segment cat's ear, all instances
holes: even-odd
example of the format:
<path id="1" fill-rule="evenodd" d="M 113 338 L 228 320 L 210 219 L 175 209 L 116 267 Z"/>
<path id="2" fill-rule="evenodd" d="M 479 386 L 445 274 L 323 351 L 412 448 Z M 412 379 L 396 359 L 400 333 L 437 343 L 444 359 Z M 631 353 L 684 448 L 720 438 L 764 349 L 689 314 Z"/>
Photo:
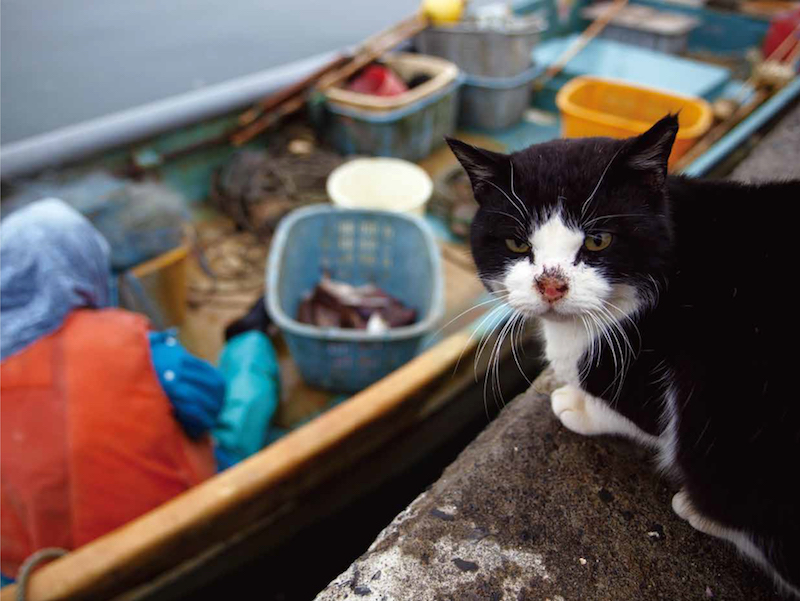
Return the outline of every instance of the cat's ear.
<path id="1" fill-rule="evenodd" d="M 453 138 L 445 137 L 446 142 L 469 176 L 476 199 L 480 202 L 479 192 L 490 182 L 502 180 L 509 169 L 510 161 L 507 155 L 483 149 Z"/>
<path id="2" fill-rule="evenodd" d="M 655 175 L 660 182 L 666 177 L 668 161 L 678 129 L 678 120 L 677 115 L 669 114 L 653 125 L 650 129 L 634 139 L 626 152 L 625 161 L 626 166 L 635 171 L 639 171 L 649 175 Z"/>

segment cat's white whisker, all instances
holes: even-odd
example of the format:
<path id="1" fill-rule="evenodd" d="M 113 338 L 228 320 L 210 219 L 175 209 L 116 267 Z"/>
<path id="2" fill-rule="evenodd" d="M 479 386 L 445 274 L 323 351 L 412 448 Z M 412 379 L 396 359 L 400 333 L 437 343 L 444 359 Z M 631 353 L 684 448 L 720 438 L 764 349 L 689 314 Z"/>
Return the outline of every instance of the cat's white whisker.
<path id="1" fill-rule="evenodd" d="M 582 217 L 585 213 L 586 209 L 593 199 L 605 178 L 608 171 L 616 158 L 624 147 L 620 147 L 615 153 L 610 160 L 603 171 L 594 189 L 582 206 L 581 213 Z"/>
<path id="2" fill-rule="evenodd" d="M 492 324 L 490 328 L 484 332 L 482 336 L 475 354 L 474 364 L 473 365 L 474 379 L 476 383 L 478 382 L 477 371 L 478 363 L 483 352 L 491 339 L 491 337 L 500 325 L 504 323 L 505 314 L 496 311 L 499 309 L 505 309 L 506 307 L 501 305 L 500 307 L 495 307 L 491 313 L 496 313 L 500 316 L 496 323 Z M 487 418 L 489 420 L 488 401 L 486 383 L 489 377 L 492 361 L 491 363 L 492 356 L 490 355 L 485 376 L 484 387 L 484 407 Z"/>
<path id="3" fill-rule="evenodd" d="M 483 394 L 484 398 L 484 406 L 488 418 L 488 384 L 492 376 L 493 360 L 495 350 L 500 339 L 498 335 L 489 358 L 484 378 Z M 503 331 L 509 322 L 502 322 L 502 318 L 488 333 L 484 343 L 483 338 L 481 346 L 476 354 L 474 369 L 476 382 L 477 380 L 477 364 L 478 360 L 482 354 L 483 350 L 491 338 L 491 334 L 496 330 L 500 323 L 503 323 Z M 497 398 L 495 394 L 495 405 L 497 408 Z M 493 388 L 494 393 L 494 382 L 492 382 Z"/>
<path id="4" fill-rule="evenodd" d="M 510 167 L 510 187 L 512 195 L 519 201 L 525 211 L 526 215 L 530 218 L 530 215 L 525 204 L 519 197 L 515 192 L 514 179 L 514 168 L 513 161 L 509 159 Z"/>
<path id="5" fill-rule="evenodd" d="M 617 385 L 613 400 L 615 402 L 621 393 L 623 382 L 629 366 L 636 354 L 625 331 L 621 326 L 620 322 L 613 317 L 607 309 L 601 308 L 600 310 L 603 314 L 611 332 L 617 343 L 617 347 L 621 357 L 621 366 L 612 383 Z M 622 343 L 625 343 L 624 349 Z"/>
<path id="6" fill-rule="evenodd" d="M 659 285 L 655 278 L 650 274 L 648 274 L 648 279 L 652 282 L 653 286 L 653 292 L 652 298 L 649 299 L 651 306 L 655 306 L 659 300 L 661 290 Z"/>
<path id="7" fill-rule="evenodd" d="M 579 315 L 579 318 L 582 323 L 588 339 L 589 339 L 588 356 L 585 364 L 580 371 L 578 377 L 579 381 L 583 382 L 591 370 L 592 365 L 594 361 L 594 350 L 595 346 L 594 331 L 588 324 L 587 319 L 584 315 Z"/>
<path id="8" fill-rule="evenodd" d="M 473 328 L 455 364 L 453 373 L 455 374 L 459 367 L 464 354 L 469 347 L 473 339 L 478 333 L 482 331 L 484 325 L 498 310 L 502 310 L 506 308 L 507 305 L 501 304 L 494 307 L 485 315 L 481 319 L 481 320 L 477 326 Z M 480 340 L 484 340 L 482 336 Z M 477 383 L 477 377 L 475 379 Z"/>
<path id="9" fill-rule="evenodd" d="M 526 214 L 514 200 L 513 201 L 504 190 L 493 182 L 489 180 L 480 180 L 487 183 L 502 193 L 507 199 L 518 211 L 524 220 L 528 218 Z"/>
<path id="10" fill-rule="evenodd" d="M 501 296 L 494 297 L 475 304 L 460 313 L 438 329 L 433 335 L 434 338 L 445 329 L 460 318 L 470 312 L 480 308 L 488 304 L 502 302 L 510 296 L 510 292 L 506 292 Z"/>
<path id="11" fill-rule="evenodd" d="M 490 363 L 493 367 L 493 388 L 496 383 L 497 388 L 495 395 L 495 402 L 499 395 L 501 406 L 505 406 L 500 379 L 500 361 L 503 342 L 512 330 L 518 315 L 514 314 L 506 323 L 502 329 L 496 341 L 492 352 L 493 362 L 490 357 Z"/>
<path id="12" fill-rule="evenodd" d="M 638 346 L 640 350 L 643 342 L 642 335 L 634 317 L 613 303 L 601 299 L 606 307 L 617 311 L 623 319 L 625 321 L 630 324 L 632 328 L 635 332 L 638 339 Z M 639 352 L 634 349 L 629 340 L 626 332 L 625 334 L 626 339 L 634 359 L 638 357 Z M 618 320 L 620 330 L 622 330 L 622 322 Z"/>
<path id="13" fill-rule="evenodd" d="M 510 335 L 511 347 L 513 358 L 520 373 L 528 384 L 531 385 L 532 383 L 525 373 L 518 356 L 515 343 L 514 336 L 516 329 L 517 340 L 521 334 L 521 330 L 524 325 L 524 314 L 518 313 L 515 318 L 516 322 L 516 327 L 511 329 Z"/>
<path id="14" fill-rule="evenodd" d="M 497 214 L 501 215 L 506 216 L 515 221 L 519 225 L 522 230 L 522 238 L 526 238 L 528 235 L 527 227 L 517 218 L 503 211 L 490 210 L 486 212 L 492 214 Z"/>
<path id="15" fill-rule="evenodd" d="M 503 334 L 508 326 L 509 320 L 503 326 L 494 343 L 490 354 L 484 381 L 484 395 L 486 395 L 487 385 L 491 380 L 492 392 L 495 403 L 495 407 L 499 409 L 498 400 L 498 393 L 496 385 L 495 362 L 494 363 L 495 356 L 498 352 L 499 345 L 502 344 Z M 502 399 L 502 391 L 500 391 L 500 396 Z"/>
<path id="16" fill-rule="evenodd" d="M 492 335 L 501 327 L 505 325 L 508 314 L 501 311 L 497 313 L 494 317 L 496 320 L 489 329 L 485 331 L 480 340 L 474 360 L 474 365 L 475 379 L 477 383 L 477 369 L 480 358 L 483 352 L 490 343 Z M 499 307 L 502 309 L 506 309 L 506 307 Z"/>
<path id="17" fill-rule="evenodd" d="M 484 330 L 481 336 L 475 355 L 473 365 L 474 376 L 476 383 L 478 380 L 477 369 L 480 358 L 495 331 L 503 324 L 507 316 L 509 309 L 505 304 L 494 308 L 481 323 L 476 330 Z M 492 326 L 486 329 L 483 324 L 487 323 L 487 320 Z"/>
<path id="18" fill-rule="evenodd" d="M 608 391 L 616 389 L 611 399 L 611 405 L 615 403 L 621 393 L 625 375 L 634 354 L 633 348 L 628 339 L 627 335 L 621 327 L 618 321 L 611 316 L 609 312 L 601 307 L 597 307 L 598 313 L 591 313 L 600 323 L 614 360 L 615 372 L 614 377 L 601 396 L 605 396 Z"/>
<path id="19" fill-rule="evenodd" d="M 606 340 L 610 349 L 615 369 L 615 372 L 619 370 L 617 357 L 614 345 L 606 327 L 604 327 L 604 323 L 599 315 L 598 315 L 593 312 L 588 312 L 587 315 L 595 324 L 597 326 L 600 333 Z"/>
<path id="20" fill-rule="evenodd" d="M 622 317 L 628 321 L 636 331 L 641 343 L 641 334 L 634 320 L 621 309 L 615 305 L 603 299 L 600 299 L 604 306 L 598 309 L 608 317 L 609 323 L 612 326 L 621 334 L 628 348 L 633 355 L 637 355 L 633 347 L 626 332 L 624 330 L 620 321 L 609 311 L 608 307 L 612 308 L 618 311 Z"/>
<path id="21" fill-rule="evenodd" d="M 626 214 L 604 215 L 589 220 L 582 223 L 582 227 L 587 228 L 598 221 L 616 219 L 614 218 L 633 217 L 649 217 L 648 215 L 642 214 L 637 214 L 630 213 Z"/>

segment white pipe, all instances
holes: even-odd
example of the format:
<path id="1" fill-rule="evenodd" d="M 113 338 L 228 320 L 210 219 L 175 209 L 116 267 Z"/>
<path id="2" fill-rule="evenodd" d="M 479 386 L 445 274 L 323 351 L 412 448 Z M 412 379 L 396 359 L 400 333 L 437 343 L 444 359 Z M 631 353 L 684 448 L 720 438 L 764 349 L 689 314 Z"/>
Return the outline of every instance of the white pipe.
<path id="1" fill-rule="evenodd" d="M 310 74 L 332 59 L 338 53 L 330 52 L 195 91 L 176 96 L 32 137 L 0 147 L 0 177 L 5 178 L 16 177 L 81 159 L 87 156 L 153 136 L 165 131 L 221 115 L 252 103 L 281 88 Z"/>

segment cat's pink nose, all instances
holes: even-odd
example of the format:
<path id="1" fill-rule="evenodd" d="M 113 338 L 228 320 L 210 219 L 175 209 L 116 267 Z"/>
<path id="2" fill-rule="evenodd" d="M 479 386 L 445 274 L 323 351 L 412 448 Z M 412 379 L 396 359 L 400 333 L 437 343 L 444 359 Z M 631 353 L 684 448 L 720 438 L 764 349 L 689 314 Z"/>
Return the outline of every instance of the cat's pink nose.
<path id="1" fill-rule="evenodd" d="M 535 282 L 537 288 L 547 302 L 554 303 L 564 297 L 568 291 L 569 287 L 565 279 L 559 275 L 545 272 Z"/>

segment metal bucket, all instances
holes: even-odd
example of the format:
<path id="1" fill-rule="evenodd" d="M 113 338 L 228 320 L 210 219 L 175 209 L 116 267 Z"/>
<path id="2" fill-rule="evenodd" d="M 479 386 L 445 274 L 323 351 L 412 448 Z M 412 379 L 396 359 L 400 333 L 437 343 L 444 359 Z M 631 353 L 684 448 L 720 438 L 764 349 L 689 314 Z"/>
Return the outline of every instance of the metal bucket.
<path id="1" fill-rule="evenodd" d="M 541 17 L 517 17 L 510 22 L 514 25 L 499 29 L 480 28 L 476 23 L 464 22 L 448 27 L 430 27 L 417 36 L 415 46 L 420 53 L 442 57 L 452 61 L 465 72 L 472 75 L 494 77 L 511 77 L 519 74 L 531 66 L 531 52 L 538 41 L 544 26 Z"/>
<path id="2" fill-rule="evenodd" d="M 521 120 L 524 113 L 530 106 L 532 94 L 532 81 L 537 77 L 541 70 L 538 66 L 534 66 L 512 77 L 493 77 L 467 76 L 461 91 L 461 99 L 459 121 L 463 126 L 489 130 L 502 129 L 515 124 Z"/>

